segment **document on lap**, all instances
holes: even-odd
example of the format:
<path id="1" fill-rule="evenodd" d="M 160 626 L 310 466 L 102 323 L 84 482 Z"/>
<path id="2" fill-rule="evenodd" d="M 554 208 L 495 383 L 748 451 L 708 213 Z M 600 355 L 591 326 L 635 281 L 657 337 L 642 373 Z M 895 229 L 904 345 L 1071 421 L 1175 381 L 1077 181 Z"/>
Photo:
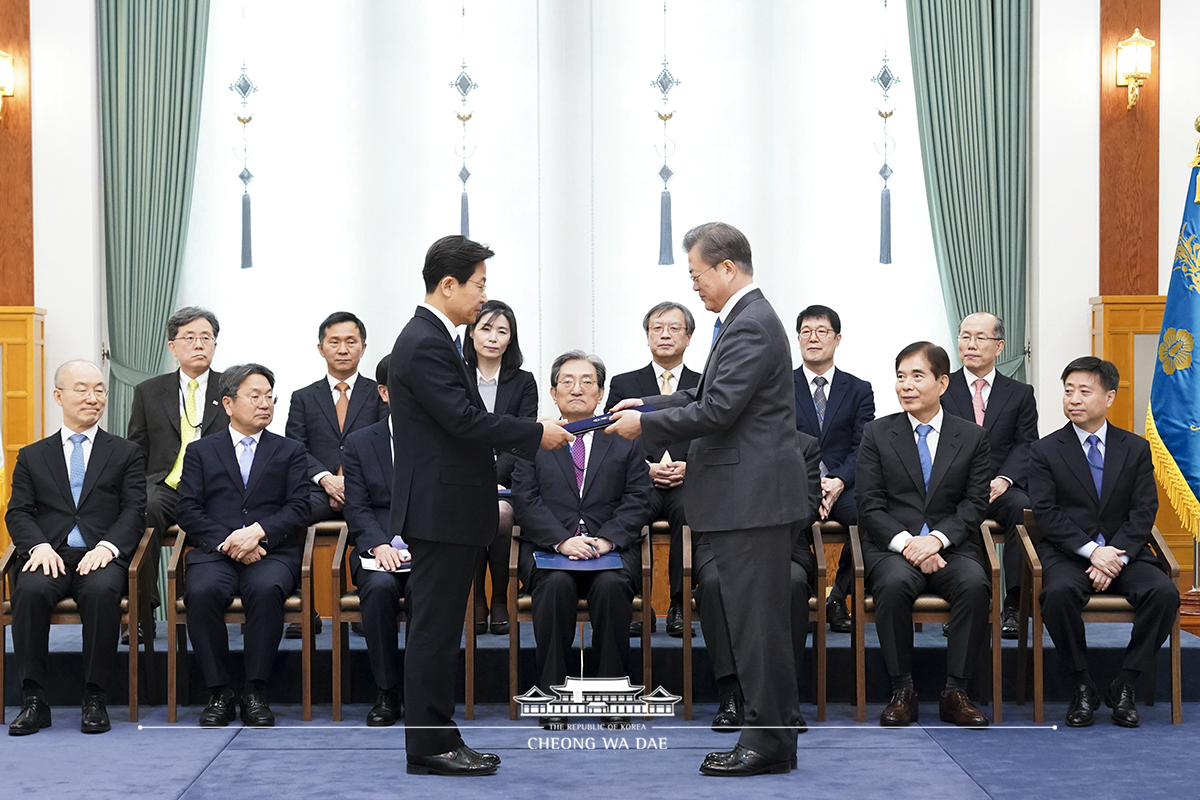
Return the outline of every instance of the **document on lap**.
<path id="1" fill-rule="evenodd" d="M 362 568 L 375 571 L 407 572 L 411 570 L 412 562 L 411 558 L 407 561 L 402 562 L 401 566 L 396 570 L 387 570 L 377 564 L 377 560 L 369 555 L 361 555 L 360 560 Z M 407 550 L 407 545 L 400 536 L 394 536 L 389 544 L 397 550 Z"/>
<path id="2" fill-rule="evenodd" d="M 622 565 L 620 555 L 614 551 L 591 559 L 574 560 L 563 554 L 538 551 L 534 552 L 535 565 L 540 569 L 552 569 L 582 571 L 593 571 L 619 569 Z"/>
<path id="3" fill-rule="evenodd" d="M 613 414 L 603 414 L 585 420 L 581 420 L 563 426 L 565 430 L 572 434 L 577 435 L 591 431 L 600 430 L 607 427 L 613 423 Z M 643 413 L 652 412 L 659 409 L 649 404 L 643 404 L 632 409 Z"/>

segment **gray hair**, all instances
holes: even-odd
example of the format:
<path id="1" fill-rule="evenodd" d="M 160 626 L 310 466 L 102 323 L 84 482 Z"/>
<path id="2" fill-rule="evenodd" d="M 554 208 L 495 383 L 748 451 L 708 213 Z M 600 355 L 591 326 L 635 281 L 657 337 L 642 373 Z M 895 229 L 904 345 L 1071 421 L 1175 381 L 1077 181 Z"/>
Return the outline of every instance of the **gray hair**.
<path id="1" fill-rule="evenodd" d="M 649 334 L 649 326 L 652 319 L 670 310 L 677 310 L 681 311 L 685 319 L 686 332 L 689 336 L 693 334 L 695 329 L 695 320 L 693 315 L 689 309 L 681 304 L 673 301 L 665 301 L 656 305 L 647 312 L 643 320 L 643 327 L 645 332 Z"/>
<path id="2" fill-rule="evenodd" d="M 241 384 L 249 377 L 256 374 L 264 377 L 273 390 L 275 385 L 275 377 L 272 371 L 263 365 L 255 363 L 247 363 L 233 366 L 227 369 L 222 373 L 220 385 L 222 396 L 231 398 L 236 397 Z"/>
<path id="3" fill-rule="evenodd" d="M 751 248 L 747 238 L 741 231 L 729 224 L 720 222 L 710 222 L 695 227 L 688 231 L 683 240 L 683 250 L 688 253 L 695 247 L 699 247 L 701 256 L 706 264 L 716 265 L 730 259 L 746 275 L 753 276 Z"/>
<path id="4" fill-rule="evenodd" d="M 551 365 L 551 386 L 557 386 L 560 370 L 565 363 L 575 360 L 581 360 L 589 362 L 595 369 L 598 387 L 602 390 L 605 386 L 606 370 L 604 362 L 596 355 L 586 353 L 582 350 L 577 349 L 568 351 L 558 356 Z"/>
<path id="5" fill-rule="evenodd" d="M 980 312 L 973 312 L 963 319 L 963 323 L 971 316 L 982 314 L 986 314 L 992 317 L 994 321 L 993 326 L 993 331 L 992 336 L 997 339 L 1002 340 L 1006 340 L 1006 330 L 1004 321 L 996 314 L 989 312 L 978 311 Z M 960 322 L 960 331 L 962 324 Z"/>
<path id="6" fill-rule="evenodd" d="M 197 306 L 186 306 L 176 311 L 167 320 L 167 340 L 174 340 L 177 336 L 180 329 L 195 320 L 202 318 L 209 322 L 213 332 L 214 339 L 218 336 L 220 327 L 216 315 L 211 311 L 205 308 Z"/>

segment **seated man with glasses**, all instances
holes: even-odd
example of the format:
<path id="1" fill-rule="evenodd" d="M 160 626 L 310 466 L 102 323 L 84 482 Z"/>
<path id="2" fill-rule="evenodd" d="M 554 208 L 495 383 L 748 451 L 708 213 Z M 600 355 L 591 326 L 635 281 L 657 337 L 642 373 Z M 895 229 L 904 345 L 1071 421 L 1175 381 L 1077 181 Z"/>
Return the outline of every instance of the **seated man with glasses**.
<path id="1" fill-rule="evenodd" d="M 636 577 L 641 570 L 640 535 L 650 513 L 652 487 L 641 442 L 589 432 L 577 436 L 569 449 L 540 450 L 532 461 L 518 460 L 513 475 L 513 496 L 517 523 L 521 529 L 518 573 L 531 594 L 539 688 L 548 694 L 565 682 L 574 634 L 578 598 L 587 598 L 597 662 L 597 677 L 628 676 L 629 634 Z M 556 357 L 551 368 L 551 396 L 565 420 L 574 422 L 594 417 L 602 397 L 606 369 L 600 358 L 575 349 Z M 621 559 L 616 568 L 591 571 L 539 568 L 535 563 L 535 551 L 560 554 L 573 561 L 587 561 L 614 551 Z M 538 723 L 550 731 L 566 729 L 566 718 L 542 716 Z M 628 717 L 603 717 L 603 725 L 614 728 L 628 726 Z"/>
<path id="2" fill-rule="evenodd" d="M 220 326 L 216 316 L 207 309 L 188 305 L 170 316 L 166 324 L 166 345 L 179 366 L 176 370 L 144 381 L 135 387 L 127 432 L 128 438 L 140 447 L 146 459 L 147 485 L 147 526 L 155 529 L 146 560 L 147 574 L 145 580 L 150 589 L 152 606 L 159 607 L 158 580 L 161 544 L 167 529 L 176 522 L 175 509 L 178 488 L 182 474 L 184 451 L 193 440 L 228 429 L 228 417 L 221 408 L 220 373 L 211 369 Z M 141 638 L 154 635 L 151 630 L 142 632 Z"/>
<path id="3" fill-rule="evenodd" d="M 178 522 L 194 548 L 187 553 L 184 597 L 188 613 L 188 631 L 210 698 L 199 720 L 202 727 L 221 727 L 233 720 L 238 704 L 231 688 L 228 637 L 223 614 L 234 596 L 241 595 L 245 609 L 244 660 L 246 682 L 241 697 L 241 720 L 250 727 L 274 726 L 274 716 L 266 700 L 265 688 L 283 631 L 284 603 L 299 583 L 304 533 L 310 516 L 307 456 L 304 445 L 265 430 L 272 420 L 275 402 L 273 373 L 262 365 L 250 363 L 229 368 L 221 378 L 222 403 L 229 420 L 228 434 L 202 438 L 187 448 L 177 506 Z"/>
<path id="4" fill-rule="evenodd" d="M 695 320 L 690 310 L 678 302 L 666 301 L 651 308 L 644 317 L 643 324 L 652 358 L 651 363 L 637 370 L 612 377 L 607 407 L 611 408 L 626 398 L 668 394 L 697 387 L 700 375 L 683 365 L 683 359 L 695 328 Z M 686 523 L 682 488 L 686 473 L 686 459 L 690 441 L 685 440 L 647 451 L 649 475 L 654 486 L 650 519 L 655 520 L 666 518 L 670 525 L 668 571 L 670 604 L 667 612 L 666 632 L 676 638 L 683 636 L 682 593 L 682 529 Z M 642 622 L 632 622 L 631 635 L 642 636 Z M 656 629 L 656 620 L 651 620 L 651 632 Z"/>

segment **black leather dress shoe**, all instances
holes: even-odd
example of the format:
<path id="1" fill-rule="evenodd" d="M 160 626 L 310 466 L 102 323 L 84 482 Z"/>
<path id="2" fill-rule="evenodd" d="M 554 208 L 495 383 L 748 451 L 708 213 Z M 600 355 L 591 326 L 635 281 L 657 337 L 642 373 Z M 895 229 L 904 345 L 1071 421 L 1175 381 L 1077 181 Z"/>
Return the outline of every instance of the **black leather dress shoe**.
<path id="1" fill-rule="evenodd" d="M 918 697 L 914 689 L 908 688 L 893 689 L 892 697 L 882 713 L 880 719 L 881 726 L 890 727 L 906 726 L 912 722 L 918 721 L 919 717 Z"/>
<path id="2" fill-rule="evenodd" d="M 285 631 L 285 638 L 297 640 L 302 639 L 302 627 L 300 623 L 294 622 L 288 625 Z M 322 620 L 318 613 L 314 611 L 312 623 L 312 632 L 315 637 L 322 632 Z"/>
<path id="3" fill-rule="evenodd" d="M 486 758 L 489 754 L 478 753 L 463 745 L 455 750 L 445 753 L 428 756 L 407 755 L 407 774 L 423 775 L 462 776 L 487 775 L 495 773 L 499 764 L 499 757 Z"/>
<path id="4" fill-rule="evenodd" d="M 731 692 L 721 697 L 717 712 L 712 721 L 711 728 L 714 732 L 723 733 L 739 732 L 743 724 L 743 711 L 741 698 L 735 693 Z"/>
<path id="5" fill-rule="evenodd" d="M 674 638 L 682 638 L 684 631 L 684 625 L 682 609 L 682 602 L 672 601 L 670 605 L 666 619 L 665 628 L 667 634 Z"/>
<path id="6" fill-rule="evenodd" d="M 51 726 L 51 712 L 50 707 L 44 695 L 40 694 L 29 694 L 23 698 L 21 710 L 9 727 L 9 735 L 16 736 L 22 736 L 36 733 L 40 730 Z"/>
<path id="7" fill-rule="evenodd" d="M 403 715 L 403 704 L 397 692 L 393 690 L 382 690 L 378 693 L 376 701 L 366 717 L 366 724 L 370 727 L 385 727 L 394 725 Z"/>
<path id="8" fill-rule="evenodd" d="M 705 758 L 700 767 L 700 773 L 711 776 L 734 777 L 750 776 L 762 774 L 787 774 L 791 768 L 790 756 L 775 760 L 738 744 L 732 751 L 711 753 Z"/>
<path id="9" fill-rule="evenodd" d="M 241 700 L 241 719 L 247 727 L 273 727 L 275 723 L 275 717 L 267 702 L 264 691 L 253 689 L 249 689 L 243 692 Z"/>
<path id="10" fill-rule="evenodd" d="M 497 635 L 504 635 L 510 633 L 510 624 L 508 620 L 501 621 L 497 621 L 493 619 L 490 623 L 490 633 Z"/>
<path id="11" fill-rule="evenodd" d="M 82 703 L 81 732 L 89 734 L 107 732 L 112 728 L 103 695 L 97 694 L 89 694 L 84 697 Z"/>
<path id="12" fill-rule="evenodd" d="M 802 715 L 798 715 L 797 726 L 796 730 L 798 734 L 803 734 L 808 732 L 808 726 L 806 721 Z M 795 766 L 793 763 L 793 767 Z"/>
<path id="13" fill-rule="evenodd" d="M 562 731 L 567 729 L 568 721 L 566 717 L 560 716 L 538 716 L 538 725 L 544 729 L 550 731 Z"/>
<path id="14" fill-rule="evenodd" d="M 361 637 L 365 636 L 363 628 L 360 622 L 351 622 L 350 627 L 351 632 L 356 635 Z"/>
<path id="15" fill-rule="evenodd" d="M 643 631 L 643 625 L 641 619 L 636 619 L 630 623 L 630 638 L 641 638 Z M 650 632 L 653 633 L 657 631 L 657 619 L 652 608 L 651 608 L 651 619 Z"/>
<path id="16" fill-rule="evenodd" d="M 1119 686 L 1110 686 L 1105 700 L 1107 706 L 1113 710 L 1112 717 L 1114 723 L 1121 727 L 1134 728 L 1140 726 L 1140 718 L 1136 707 L 1134 686 L 1128 683 L 1124 683 Z"/>
<path id="17" fill-rule="evenodd" d="M 1007 640 L 1016 640 L 1019 636 L 1019 609 L 1014 606 L 1005 606 L 1002 611 L 1001 626 L 1001 638 Z"/>
<path id="18" fill-rule="evenodd" d="M 155 638 L 156 628 L 152 625 L 147 626 L 139 623 L 138 628 L 138 634 L 139 642 L 145 642 L 149 639 Z M 130 642 L 130 635 L 127 625 L 122 625 L 120 643 L 127 646 Z"/>
<path id="19" fill-rule="evenodd" d="M 237 710 L 237 703 L 232 689 L 226 688 L 222 692 L 212 694 L 200 716 L 199 723 L 200 727 L 224 727 L 235 719 Z"/>
<path id="20" fill-rule="evenodd" d="M 613 716 L 601 716 L 601 723 L 604 728 L 618 730 L 630 727 L 630 718 L 627 716 L 611 715 Z"/>
<path id="21" fill-rule="evenodd" d="M 826 616 L 829 623 L 830 631 L 836 633 L 851 633 L 853 628 L 845 598 L 835 598 L 831 596 L 826 600 Z"/>
<path id="22" fill-rule="evenodd" d="M 1066 725 L 1070 727 L 1089 727 L 1093 725 L 1094 719 L 1094 712 L 1100 701 L 1098 694 L 1093 686 L 1082 684 L 1076 687 L 1074 696 L 1069 706 L 1066 717 Z"/>

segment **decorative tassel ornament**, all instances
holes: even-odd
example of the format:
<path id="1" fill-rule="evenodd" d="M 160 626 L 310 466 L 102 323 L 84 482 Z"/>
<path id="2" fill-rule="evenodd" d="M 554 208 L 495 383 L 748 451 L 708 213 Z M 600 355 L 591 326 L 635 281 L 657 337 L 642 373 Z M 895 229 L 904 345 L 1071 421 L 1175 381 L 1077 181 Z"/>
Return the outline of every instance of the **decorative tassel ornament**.
<path id="1" fill-rule="evenodd" d="M 660 221 L 660 242 L 659 265 L 670 265 L 674 264 L 672 243 L 673 239 L 672 232 L 671 199 L 670 191 L 665 189 L 661 192 Z"/>
<path id="2" fill-rule="evenodd" d="M 892 264 L 891 247 L 891 213 L 890 190 L 886 185 L 881 192 L 881 214 L 880 237 L 880 247 L 879 264 Z"/>
<path id="3" fill-rule="evenodd" d="M 656 115 L 663 122 L 663 148 L 660 154 L 664 160 L 658 174 L 663 183 L 660 201 L 660 242 L 659 265 L 673 265 L 672 226 L 671 196 L 668 185 L 673 173 L 667 162 L 675 151 L 675 143 L 667 134 L 667 124 L 674 117 L 674 112 L 657 111 Z M 663 4 L 664 22 L 663 29 L 664 37 L 664 51 L 661 69 L 651 85 L 661 93 L 664 107 L 668 104 L 669 92 L 681 83 L 670 71 L 667 55 L 667 5 L 665 0 Z"/>
<path id="4" fill-rule="evenodd" d="M 463 237 L 469 237 L 469 220 L 468 193 L 464 190 L 461 194 L 461 209 L 460 232 Z"/>
<path id="5" fill-rule="evenodd" d="M 253 264 L 252 260 L 251 237 L 251 198 L 247 191 L 245 191 L 242 198 L 242 229 L 241 252 L 241 269 L 247 269 L 252 268 Z"/>
<path id="6" fill-rule="evenodd" d="M 882 148 L 878 144 L 875 149 L 883 155 L 883 164 L 878 173 L 885 183 L 881 192 L 880 247 L 879 264 L 892 264 L 891 231 L 891 201 L 888 181 L 894 172 L 888 163 L 888 155 L 895 150 L 895 141 L 887 132 L 887 122 L 896 109 L 883 110 L 877 109 L 877 113 L 883 122 Z M 901 80 L 891 71 L 888 61 L 886 42 L 887 20 L 887 0 L 884 0 L 884 36 L 883 63 L 879 71 L 871 80 L 881 88 L 884 102 L 888 101 L 889 90 Z"/>

